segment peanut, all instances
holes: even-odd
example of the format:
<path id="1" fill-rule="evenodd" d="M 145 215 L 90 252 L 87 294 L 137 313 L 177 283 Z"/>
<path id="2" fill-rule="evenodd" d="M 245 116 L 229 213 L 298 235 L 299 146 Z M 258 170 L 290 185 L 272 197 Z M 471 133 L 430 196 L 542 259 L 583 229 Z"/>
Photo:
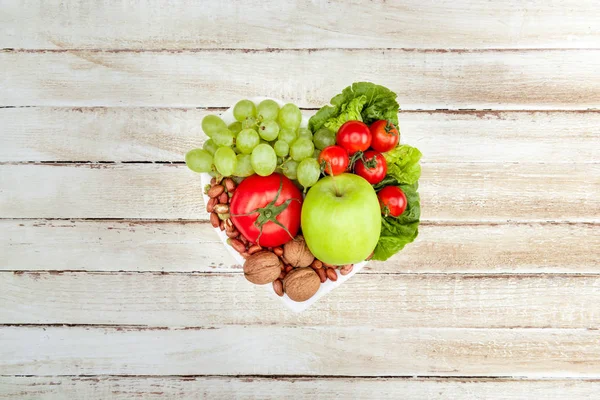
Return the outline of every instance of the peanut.
<path id="1" fill-rule="evenodd" d="M 217 202 L 216 199 L 212 198 L 211 197 L 207 203 L 206 210 L 210 213 L 214 211 L 214 207 Z"/>
<path id="2" fill-rule="evenodd" d="M 210 221 L 213 227 L 215 228 L 219 227 L 220 223 L 219 217 L 218 216 L 215 212 L 211 212 L 210 217 Z"/>
<path id="3" fill-rule="evenodd" d="M 219 197 L 219 202 L 222 204 L 227 204 L 229 200 L 229 197 L 227 193 L 223 192 Z"/>
<path id="4" fill-rule="evenodd" d="M 326 271 L 324 268 L 320 268 L 315 270 L 319 276 L 321 283 L 323 283 L 327 280 L 327 276 Z"/>
<path id="5" fill-rule="evenodd" d="M 279 278 L 279 279 L 283 280 L 287 274 L 286 275 L 285 271 L 281 271 Z"/>
<path id="6" fill-rule="evenodd" d="M 248 253 L 251 255 L 258 252 L 262 250 L 261 246 L 254 244 L 256 245 L 253 245 L 248 249 Z"/>
<path id="7" fill-rule="evenodd" d="M 230 231 L 235 229 L 232 221 L 230 220 L 232 219 L 229 219 L 225 221 L 226 230 Z"/>
<path id="8" fill-rule="evenodd" d="M 283 249 L 280 247 L 275 247 L 273 250 L 273 251 L 277 256 L 281 257 L 283 254 Z"/>
<path id="9" fill-rule="evenodd" d="M 282 297 L 284 293 L 283 290 L 283 284 L 281 280 L 279 279 L 278 279 L 273 282 L 273 288 L 275 292 L 278 296 Z"/>
<path id="10" fill-rule="evenodd" d="M 216 204 L 214 207 L 214 211 L 218 214 L 225 214 L 229 213 L 229 206 L 226 204 Z"/>
<path id="11" fill-rule="evenodd" d="M 219 227 L 221 231 L 224 231 L 225 230 L 224 221 L 221 217 L 223 216 L 221 215 L 219 215 L 219 219 L 221 219 Z"/>
<path id="12" fill-rule="evenodd" d="M 341 275 L 348 275 L 351 271 L 352 273 L 353 268 L 353 264 L 349 264 L 341 267 L 340 270 Z"/>
<path id="13" fill-rule="evenodd" d="M 230 178 L 225 178 L 223 182 L 228 193 L 229 192 L 233 192 L 235 189 L 236 185 L 234 181 Z"/>
<path id="14" fill-rule="evenodd" d="M 246 252 L 243 252 L 239 254 L 245 259 L 249 258 L 250 256 L 250 254 Z"/>
<path id="15" fill-rule="evenodd" d="M 215 185 L 208 190 L 207 195 L 211 198 L 215 198 L 219 196 L 223 193 L 225 189 L 224 186 L 220 185 Z"/>
<path id="16" fill-rule="evenodd" d="M 216 184 L 216 179 L 217 178 L 213 177 L 210 182 L 211 186 L 217 185 Z"/>
<path id="17" fill-rule="evenodd" d="M 319 260 L 315 259 L 311 265 L 312 268 L 316 270 L 317 269 L 321 269 L 323 267 L 323 263 Z"/>
<path id="18" fill-rule="evenodd" d="M 247 239 L 242 235 L 240 235 L 239 240 L 243 242 L 245 244 L 243 245 L 248 245 L 249 243 Z"/>
<path id="19" fill-rule="evenodd" d="M 229 241 L 230 244 L 237 252 L 242 253 L 246 252 L 246 248 L 244 244 L 240 241 L 234 238 L 231 238 Z"/>
<path id="20" fill-rule="evenodd" d="M 292 271 L 293 267 L 290 265 L 286 265 L 285 270 L 286 273 L 290 273 L 288 272 Z"/>
<path id="21" fill-rule="evenodd" d="M 239 236 L 241 234 L 236 230 L 226 230 L 226 235 L 230 238 L 235 238 Z"/>
<path id="22" fill-rule="evenodd" d="M 328 278 L 332 281 L 337 281 L 338 277 L 337 276 L 336 270 L 333 268 L 327 268 L 326 273 Z"/>
<path id="23" fill-rule="evenodd" d="M 323 266 L 327 267 L 328 268 L 334 268 L 337 266 L 334 266 L 334 265 L 323 262 L 322 261 Z"/>

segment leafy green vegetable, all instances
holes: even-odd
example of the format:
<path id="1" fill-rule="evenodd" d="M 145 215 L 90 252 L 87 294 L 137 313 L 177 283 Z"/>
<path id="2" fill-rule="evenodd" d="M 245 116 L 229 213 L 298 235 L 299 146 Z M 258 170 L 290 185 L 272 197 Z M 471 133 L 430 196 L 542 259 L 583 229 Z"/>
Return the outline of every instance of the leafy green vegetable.
<path id="1" fill-rule="evenodd" d="M 398 183 L 411 184 L 417 182 L 421 174 L 421 168 L 419 163 L 422 153 L 416 148 L 406 145 L 400 145 L 384 154 L 387 164 L 387 174 L 395 179 Z"/>
<path id="2" fill-rule="evenodd" d="M 361 120 L 367 124 L 382 119 L 390 121 L 397 126 L 398 122 L 397 115 L 399 108 L 396 98 L 396 94 L 385 87 L 368 82 L 357 82 L 346 88 L 342 92 L 331 99 L 331 106 L 323 106 L 309 121 L 309 127 L 313 133 L 324 126 L 336 132 L 342 124 L 350 120 Z"/>
<path id="3" fill-rule="evenodd" d="M 411 185 L 405 184 L 396 184 L 405 194 L 407 198 L 407 207 L 404 213 L 398 217 L 382 217 L 382 227 L 380 237 L 374 252 L 373 259 L 384 261 L 404 248 L 405 245 L 414 241 L 418 234 L 418 229 L 420 218 L 420 199 L 417 190 L 417 183 Z"/>

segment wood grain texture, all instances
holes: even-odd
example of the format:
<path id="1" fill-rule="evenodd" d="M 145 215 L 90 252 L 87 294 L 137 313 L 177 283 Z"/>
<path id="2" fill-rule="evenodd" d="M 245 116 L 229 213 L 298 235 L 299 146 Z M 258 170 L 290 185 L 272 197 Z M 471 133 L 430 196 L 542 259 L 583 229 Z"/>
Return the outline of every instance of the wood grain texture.
<path id="1" fill-rule="evenodd" d="M 329 399 L 333 395 L 341 398 L 364 399 L 443 400 L 450 399 L 473 400 L 485 399 L 494 400 L 520 400 L 526 398 L 550 400 L 565 400 L 594 399 L 600 389 L 600 382 L 596 380 L 572 379 L 568 380 L 546 379 L 542 380 L 467 378 L 322 378 L 296 377 L 291 378 L 231 377 L 120 377 L 92 376 L 88 377 L 0 377 L 0 397 L 11 399 L 34 398 L 40 400 L 62 398 L 84 398 L 92 400 L 144 398 L 149 399 L 175 398 L 180 399 L 304 399 Z"/>
<path id="2" fill-rule="evenodd" d="M 149 221 L 13 220 L 0 220 L 0 270 L 71 270 L 104 271 L 227 272 L 240 271 L 240 267 L 226 251 L 208 222 Z M 437 224 L 425 223 L 420 226 L 420 234 L 415 242 L 386 262 L 370 262 L 360 273 L 541 273 L 600 273 L 600 227 L 596 224 L 517 224 L 497 225 L 475 224 Z"/>
<path id="3" fill-rule="evenodd" d="M 405 327 L 499 328 L 533 327 L 538 328 L 600 328 L 600 317 L 597 305 L 600 300 L 600 275 L 438 275 L 413 274 L 397 275 L 365 274 L 353 278 L 329 294 L 302 314 L 294 314 L 284 307 L 270 286 L 258 287 L 246 281 L 241 273 L 201 274 L 46 272 L 1 272 L 0 277 L 0 290 L 3 306 L 0 310 L 0 324 L 128 324 L 158 326 L 208 327 L 218 325 L 263 325 L 358 326 L 384 328 Z"/>
<path id="4" fill-rule="evenodd" d="M 323 47 L 408 47 L 429 48 L 433 46 L 461 48 L 514 47 L 597 47 L 600 37 L 594 27 L 600 23 L 595 1 L 576 1 L 546 2 L 539 0 L 524 3 L 516 0 L 490 4 L 473 1 L 453 1 L 421 2 L 417 0 L 362 2 L 328 1 L 296 1 L 279 2 L 275 0 L 211 1 L 177 0 L 166 4 L 158 1 L 144 0 L 131 3 L 92 2 L 45 2 L 41 6 L 32 1 L 18 2 L 3 2 L 0 18 L 0 47 L 19 48 L 117 48 L 123 49 L 254 48 L 286 47 L 290 48 Z"/>
<path id="5" fill-rule="evenodd" d="M 518 329 L 514 330 L 476 329 L 375 329 L 371 327 L 329 327 L 317 328 L 247 327 L 235 326 L 209 329 L 130 330 L 126 328 L 1 327 L 0 334 L 5 345 L 0 351 L 0 372 L 4 375 L 23 374 L 56 375 L 90 374 L 149 375 L 202 375 L 207 374 L 230 375 L 297 375 L 406 376 L 422 375 L 433 376 L 499 376 L 512 375 L 536 377 L 599 377 L 600 373 L 600 331 Z"/>
<path id="6" fill-rule="evenodd" d="M 0 161 L 59 161 L 72 160 L 105 161 L 181 161 L 186 152 L 201 145 L 206 138 L 201 129 L 201 119 L 208 114 L 221 112 L 190 108 L 177 109 L 155 108 L 73 108 L 33 107 L 0 109 Z M 469 112 L 416 112 L 404 111 L 399 114 L 402 140 L 419 148 L 424 154 L 423 160 L 429 162 L 512 162 L 535 163 L 591 163 L 600 161 L 600 111 L 574 112 L 499 112 L 495 111 Z M 304 110 L 305 114 L 312 115 L 314 111 Z"/>
<path id="7" fill-rule="evenodd" d="M 199 177 L 181 164 L 18 164 L 0 166 L 0 187 L 4 193 L 0 200 L 0 218 L 158 218 L 207 219 L 200 194 L 202 189 Z M 574 164 L 567 167 L 562 164 L 484 164 L 424 163 L 420 186 L 422 213 L 421 220 L 428 221 L 578 221 L 600 222 L 600 164 Z"/>
<path id="8" fill-rule="evenodd" d="M 597 108 L 600 103 L 600 80 L 596 79 L 600 66 L 600 50 L 478 51 L 349 50 L 334 50 L 260 51 L 214 50 L 159 52 L 108 52 L 86 51 L 46 52 L 0 52 L 0 65 L 4 71 L 3 89 L 0 93 L 0 106 L 163 106 L 174 107 L 229 106 L 244 97 L 268 95 L 306 107 L 321 107 L 352 82 L 367 80 L 381 84 L 397 92 L 402 109 L 474 108 L 519 109 L 578 109 Z"/>

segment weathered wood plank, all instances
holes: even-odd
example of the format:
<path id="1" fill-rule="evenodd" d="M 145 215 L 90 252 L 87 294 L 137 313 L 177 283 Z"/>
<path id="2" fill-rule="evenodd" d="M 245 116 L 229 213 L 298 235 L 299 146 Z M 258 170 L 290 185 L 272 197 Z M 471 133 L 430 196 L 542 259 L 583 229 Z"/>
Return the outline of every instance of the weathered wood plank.
<path id="1" fill-rule="evenodd" d="M 0 332 L 4 345 L 0 350 L 0 372 L 4 375 L 20 374 L 67 375 L 77 374 L 212 375 L 298 375 L 407 376 L 421 375 L 434 376 L 502 376 L 513 375 L 535 377 L 600 377 L 600 332 L 583 330 L 518 329 L 514 330 L 474 329 L 413 329 L 407 328 L 375 329 L 371 327 L 331 327 L 317 328 L 245 327 L 235 326 L 206 329 L 129 330 L 125 328 L 1 327 Z"/>
<path id="2" fill-rule="evenodd" d="M 354 277 L 301 314 L 290 313 L 275 295 L 270 286 L 258 287 L 247 282 L 241 273 L 229 274 L 199 274 L 47 272 L 1 272 L 0 277 L 0 290 L 3 306 L 0 310 L 0 323 L 11 324 L 27 323 L 38 324 L 125 324 L 163 326 L 263 325 L 356 326 L 383 328 L 405 327 L 502 328 L 534 327 L 567 328 L 600 328 L 600 316 L 597 305 L 600 300 L 600 275 L 434 275 L 415 274 L 397 275 L 365 274 Z"/>
<path id="3" fill-rule="evenodd" d="M 7 399 L 29 397 L 41 400 L 61 398 L 85 398 L 91 400 L 144 398 L 149 399 L 175 398 L 180 399 L 197 399 L 201 398 L 220 399 L 298 399 L 302 398 L 327 399 L 334 395 L 340 398 L 365 399 L 441 400 L 450 399 L 473 400 L 477 399 L 504 400 L 520 400 L 526 398 L 533 398 L 549 400 L 580 399 L 593 399 L 600 390 L 600 381 L 590 379 L 547 379 L 543 380 L 467 378 L 321 378 L 295 377 L 291 378 L 233 377 L 119 377 L 104 376 L 82 377 L 56 377 L 0 377 L 0 395 Z"/>
<path id="4" fill-rule="evenodd" d="M 180 164 L 17 164 L 13 165 L 0 165 L 0 186 L 4 192 L 0 199 L 0 217 L 7 218 L 164 218 L 207 219 L 200 195 L 201 185 L 199 177 Z M 422 219 L 428 221 L 589 221 L 600 221 L 600 164 L 528 164 L 503 164 L 489 163 L 469 164 L 424 163 L 420 184 Z"/>
<path id="5" fill-rule="evenodd" d="M 201 131 L 201 120 L 207 114 L 221 112 L 193 108 L 175 109 L 137 108 L 70 108 L 35 107 L 0 109 L 0 161 L 55 161 L 76 160 L 99 161 L 181 161 L 188 150 L 200 146 L 206 138 Z M 424 162 L 513 162 L 552 163 L 556 162 L 577 163 L 597 162 L 600 158 L 600 112 L 416 112 L 404 111 L 399 116 L 403 140 L 420 148 L 424 155 Z M 314 111 L 306 110 L 305 114 L 312 115 Z"/>
<path id="6" fill-rule="evenodd" d="M 431 52 L 396 50 L 335 50 L 261 51 L 208 50 L 186 52 L 105 52 L 83 51 L 49 52 L 0 52 L 0 64 L 4 72 L 3 89 L 0 93 L 0 106 L 167 106 L 171 107 L 230 106 L 242 97 L 266 95 L 294 102 L 303 107 L 321 107 L 344 88 L 355 81 L 368 80 L 382 84 L 397 92 L 402 109 L 473 108 L 522 109 L 578 109 L 597 108 L 600 103 L 600 80 L 596 79 L 600 66 L 600 50 L 481 51 L 435 51 Z"/>
<path id="7" fill-rule="evenodd" d="M 156 221 L 0 220 L 0 270 L 71 270 L 104 271 L 231 272 L 241 269 L 224 249 L 210 225 L 205 222 Z M 598 224 L 511 224 L 501 225 L 457 224 L 435 224 L 427 223 L 420 226 L 420 235 L 416 241 L 387 262 L 371 262 L 360 273 L 458 273 L 530 273 L 551 272 L 600 273 L 600 236 Z"/>
<path id="8" fill-rule="evenodd" d="M 4 2 L 0 22 L 0 48 L 109 48 L 132 49 L 232 48 L 311 47 L 406 47 L 429 48 L 433 46 L 461 48 L 516 47 L 597 47 L 600 37 L 594 28 L 600 23 L 595 2 L 590 0 L 578 1 L 544 2 L 540 0 L 525 3 L 515 0 L 490 4 L 473 1 L 454 1 L 446 0 L 424 3 L 417 0 L 374 2 L 315 1 L 311 2 L 293 1 L 282 3 L 275 0 L 211 1 L 177 0 L 168 3 L 144 0 L 128 4 L 105 2 L 44 2 L 41 6 L 36 2 Z"/>

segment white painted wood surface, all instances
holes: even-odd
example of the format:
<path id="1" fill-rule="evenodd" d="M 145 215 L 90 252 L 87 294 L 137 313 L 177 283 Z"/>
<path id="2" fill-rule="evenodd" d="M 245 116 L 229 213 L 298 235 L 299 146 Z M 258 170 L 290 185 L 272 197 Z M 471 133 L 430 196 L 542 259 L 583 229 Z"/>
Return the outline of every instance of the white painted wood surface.
<path id="1" fill-rule="evenodd" d="M 345 50 L 341 49 L 261 51 L 217 50 L 147 52 L 99 51 L 0 51 L 0 65 L 4 66 L 3 89 L 0 93 L 0 106 L 70 106 L 229 107 L 242 98 L 263 96 L 268 93 L 270 97 L 291 101 L 302 107 L 321 107 L 354 81 L 372 81 L 397 90 L 400 107 L 405 110 L 446 108 L 507 109 L 580 109 L 597 108 L 600 101 L 600 48 L 589 50 L 571 49 L 567 50 L 447 51 L 387 50 Z"/>
<path id="2" fill-rule="evenodd" d="M 181 161 L 188 150 L 201 145 L 206 138 L 201 129 L 201 121 L 204 116 L 221 110 L 153 108 L 88 107 L 33 107 L 0 109 L 0 161 L 63 161 L 67 160 L 90 161 Z M 600 157 L 600 150 L 597 145 L 600 134 L 600 111 L 503 112 L 491 111 L 426 111 L 418 112 L 404 111 L 399 114 L 402 139 L 422 150 L 424 162 L 509 162 L 532 163 L 595 163 Z M 304 110 L 304 114 L 311 115 L 314 111 Z"/>
<path id="3" fill-rule="evenodd" d="M 219 325 L 328 326 L 356 326 L 386 328 L 405 327 L 498 328 L 533 327 L 597 329 L 600 325 L 600 316 L 597 305 L 600 300 L 600 277 L 595 275 L 498 275 L 478 274 L 472 275 L 450 274 L 361 274 L 354 277 L 299 315 L 292 313 L 275 297 L 266 296 L 264 289 L 244 281 L 242 273 L 182 273 L 48 272 L 17 272 L 0 273 L 5 308 L 0 309 L 0 324 L 131 324 L 163 327 L 167 326 L 202 327 Z M 232 358 L 236 348 L 230 347 Z"/>
<path id="4" fill-rule="evenodd" d="M 201 197 L 202 186 L 198 176 L 182 164 L 20 164 L 3 165 L 0 171 L 0 182 L 6 195 L 0 198 L 0 206 L 5 217 L 18 218 L 138 218 L 208 219 Z M 481 163 L 423 163 L 419 189 L 422 207 L 421 219 L 425 221 L 567 221 L 600 222 L 600 164 L 576 164 L 554 163 L 549 164 Z"/>
<path id="5" fill-rule="evenodd" d="M 67 48 L 107 48 L 151 50 L 202 48 L 320 48 L 324 47 L 375 48 L 403 47 L 416 48 L 466 48 L 549 47 L 560 48 L 597 47 L 600 36 L 597 27 L 600 22 L 596 1 L 590 0 L 550 2 L 539 0 L 524 2 L 518 0 L 484 3 L 474 0 L 460 1 L 444 0 L 438 1 L 400 0 L 386 1 L 297 1 L 260 0 L 211 1 L 175 0 L 168 3 L 152 0 L 139 0 L 133 3 L 91 2 L 46 2 L 41 6 L 35 1 L 3 2 L 0 17 L 0 48 L 56 49 Z"/>
<path id="6" fill-rule="evenodd" d="M 2 374 L 69 375 L 77 374 L 94 375 L 251 375 L 422 376 L 499 376 L 514 375 L 536 377 L 598 377 L 600 373 L 600 330 L 511 329 L 425 329 L 403 328 L 377 329 L 370 327 L 304 327 L 292 328 L 267 325 L 263 327 L 230 326 L 195 329 L 164 329 L 64 327 L 6 327 L 0 329 L 9 357 L 3 359 Z"/>
<path id="7" fill-rule="evenodd" d="M 51 220 L 38 219 L 30 220 L 0 220 L 0 270 L 149 271 L 182 272 L 239 272 L 240 268 L 223 248 L 208 221 L 173 221 Z M 600 229 L 597 223 L 566 223 L 556 224 L 540 223 L 480 224 L 451 222 L 447 223 L 424 223 L 419 226 L 420 234 L 415 242 L 386 262 L 370 262 L 360 273 L 597 273 L 600 268 Z"/>
<path id="8" fill-rule="evenodd" d="M 9 399 L 20 399 L 24 396 L 44 400 L 60 397 L 85 398 L 92 400 L 144 398 L 149 399 L 175 398 L 180 399 L 275 399 L 330 399 L 332 395 L 344 398 L 367 400 L 373 399 L 436 400 L 458 399 L 467 400 L 489 399 L 518 400 L 529 398 L 550 400 L 579 399 L 594 399 L 600 389 L 600 382 L 595 379 L 537 379 L 472 378 L 335 378 L 295 377 L 291 378 L 231 377 L 99 377 L 0 377 L 0 386 L 4 387 L 3 395 Z"/>
<path id="9" fill-rule="evenodd" d="M 527 2 L 425 1 L 346 2 L 338 1 L 189 1 L 81 2 L 0 2 L 0 351 L 0 397 L 47 399 L 78 398 L 339 398 L 596 399 L 599 388 L 600 182 L 600 15 L 596 1 Z M 402 138 L 423 150 L 422 204 L 423 222 L 418 240 L 387 262 L 373 263 L 305 313 L 295 316 L 247 282 L 210 230 L 200 199 L 200 181 L 181 164 L 184 152 L 204 142 L 200 119 L 245 97 L 267 95 L 298 103 L 309 115 L 352 82 L 361 80 L 384 84 L 399 94 Z"/>

